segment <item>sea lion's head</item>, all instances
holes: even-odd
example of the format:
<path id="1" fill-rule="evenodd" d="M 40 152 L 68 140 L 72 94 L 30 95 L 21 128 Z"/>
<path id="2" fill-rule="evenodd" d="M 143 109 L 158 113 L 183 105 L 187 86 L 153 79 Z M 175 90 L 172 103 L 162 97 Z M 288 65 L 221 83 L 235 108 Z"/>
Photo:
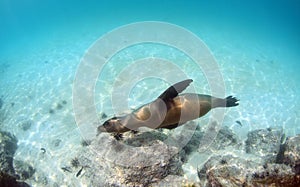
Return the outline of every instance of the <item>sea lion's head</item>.
<path id="1" fill-rule="evenodd" d="M 98 130 L 98 134 L 102 132 L 114 133 L 117 132 L 115 133 L 120 133 L 124 132 L 125 129 L 128 129 L 122 124 L 121 120 L 122 122 L 121 118 L 117 117 L 114 117 L 104 122 L 103 125 L 99 126 L 97 130 Z"/>

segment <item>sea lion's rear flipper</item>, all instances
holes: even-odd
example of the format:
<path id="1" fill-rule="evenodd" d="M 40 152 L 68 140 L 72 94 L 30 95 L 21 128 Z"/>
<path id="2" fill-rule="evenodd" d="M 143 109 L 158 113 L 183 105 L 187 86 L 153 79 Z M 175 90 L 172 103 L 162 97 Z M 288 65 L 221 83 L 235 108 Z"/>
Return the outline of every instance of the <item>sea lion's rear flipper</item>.
<path id="1" fill-rule="evenodd" d="M 239 103 L 239 99 L 236 99 L 238 98 L 231 96 L 226 97 L 225 99 L 217 98 L 213 98 L 212 101 L 212 108 L 221 107 L 232 107 L 237 106 L 239 105 L 238 101 Z"/>
<path id="2" fill-rule="evenodd" d="M 175 84 L 171 86 L 164 92 L 157 98 L 159 98 L 166 102 L 169 100 L 174 98 L 175 97 L 189 86 L 189 84 L 194 80 L 190 79 L 188 79 L 183 81 L 182 81 Z"/>
<path id="3" fill-rule="evenodd" d="M 239 105 L 238 101 L 239 103 L 239 101 L 240 100 L 232 96 L 228 96 L 227 98 L 226 96 L 226 107 L 231 107 Z"/>

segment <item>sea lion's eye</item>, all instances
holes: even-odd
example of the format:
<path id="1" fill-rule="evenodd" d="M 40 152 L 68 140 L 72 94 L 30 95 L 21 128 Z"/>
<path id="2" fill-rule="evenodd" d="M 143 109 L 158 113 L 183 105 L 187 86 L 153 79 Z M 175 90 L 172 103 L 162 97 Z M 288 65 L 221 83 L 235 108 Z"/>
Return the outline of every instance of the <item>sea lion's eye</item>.
<path id="1" fill-rule="evenodd" d="M 109 122 L 108 121 L 104 121 L 106 122 L 102 125 L 104 126 L 108 126 L 109 124 Z"/>

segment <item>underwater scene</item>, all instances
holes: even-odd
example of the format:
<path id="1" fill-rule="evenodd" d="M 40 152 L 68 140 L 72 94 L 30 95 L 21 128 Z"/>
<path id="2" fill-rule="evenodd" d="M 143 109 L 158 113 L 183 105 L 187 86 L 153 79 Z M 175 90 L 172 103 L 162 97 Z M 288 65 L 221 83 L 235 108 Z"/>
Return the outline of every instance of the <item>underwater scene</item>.
<path id="1" fill-rule="evenodd" d="M 247 1 L 233 0 L 229 1 L 215 0 L 208 1 L 158 0 L 92 0 L 88 1 L 74 0 L 0 0 L 0 186 L 187 186 L 300 186 L 300 0 L 260 0 Z"/>

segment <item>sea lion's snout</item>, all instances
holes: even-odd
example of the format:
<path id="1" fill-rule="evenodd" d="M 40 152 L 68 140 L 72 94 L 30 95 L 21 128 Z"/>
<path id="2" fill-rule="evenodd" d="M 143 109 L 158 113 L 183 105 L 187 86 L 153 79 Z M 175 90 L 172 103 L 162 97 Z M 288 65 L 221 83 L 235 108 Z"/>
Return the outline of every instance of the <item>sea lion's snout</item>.
<path id="1" fill-rule="evenodd" d="M 104 125 L 102 125 L 98 127 L 98 134 L 102 132 L 107 132 L 106 127 L 105 129 Z"/>
<path id="2" fill-rule="evenodd" d="M 112 132 L 114 131 L 112 131 L 113 129 L 113 124 L 112 119 L 108 119 L 110 120 L 105 121 L 102 125 L 98 127 L 98 134 L 102 132 L 109 132 L 107 133 Z"/>
<path id="3" fill-rule="evenodd" d="M 122 131 L 122 129 L 123 125 L 121 123 L 119 118 L 115 117 L 112 118 L 104 122 L 103 125 L 99 126 L 97 130 L 98 130 L 98 134 L 102 132 L 106 132 L 110 133 L 117 132 L 117 133 L 121 131 Z"/>

